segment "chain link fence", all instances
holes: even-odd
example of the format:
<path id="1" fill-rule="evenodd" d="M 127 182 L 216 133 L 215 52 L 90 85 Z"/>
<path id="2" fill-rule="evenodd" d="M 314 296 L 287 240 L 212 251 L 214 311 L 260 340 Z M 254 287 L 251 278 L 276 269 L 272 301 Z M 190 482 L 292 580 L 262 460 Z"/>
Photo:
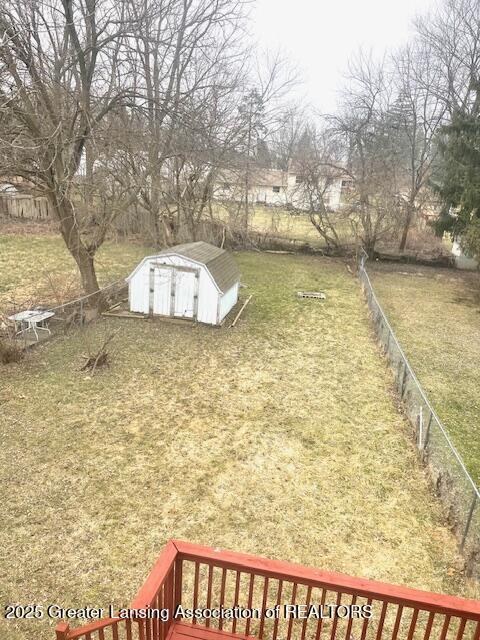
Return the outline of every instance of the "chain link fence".
<path id="1" fill-rule="evenodd" d="M 6 318 L 8 322 L 4 331 L 4 337 L 15 343 L 20 348 L 24 349 L 37 344 L 50 335 L 67 332 L 74 327 L 80 327 L 88 323 L 98 316 L 97 306 L 90 304 L 92 297 L 101 297 L 105 308 L 109 307 L 127 293 L 128 287 L 124 278 L 108 285 L 93 294 L 83 296 L 65 303 L 51 307 L 46 305 L 20 309 L 13 307 L 7 312 Z"/>
<path id="2" fill-rule="evenodd" d="M 426 466 L 428 474 L 436 492 L 442 500 L 447 510 L 448 522 L 456 534 L 466 561 L 466 570 L 469 575 L 480 579 L 480 491 L 467 470 L 446 429 L 430 403 L 413 370 L 377 298 L 365 266 L 368 256 L 362 255 L 359 265 L 359 275 L 371 314 L 376 334 L 394 374 L 396 389 L 404 407 L 405 412 L 414 428 L 415 439 L 421 458 Z"/>

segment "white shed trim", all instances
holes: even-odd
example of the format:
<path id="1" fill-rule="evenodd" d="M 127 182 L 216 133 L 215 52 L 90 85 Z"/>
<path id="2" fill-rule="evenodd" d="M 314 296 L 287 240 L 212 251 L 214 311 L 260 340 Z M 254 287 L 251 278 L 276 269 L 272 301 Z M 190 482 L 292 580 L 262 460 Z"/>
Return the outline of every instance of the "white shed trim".
<path id="1" fill-rule="evenodd" d="M 153 255 L 144 257 L 142 260 L 125 280 L 128 283 L 133 277 L 143 266 L 147 262 L 152 260 L 165 258 L 169 257 L 174 256 L 181 259 L 187 260 L 199 266 L 200 267 L 204 267 L 210 278 L 215 287 L 222 297 L 224 294 L 219 287 L 212 275 L 206 264 L 202 262 L 195 260 L 191 258 L 186 258 L 182 255 L 175 252 L 171 252 L 167 253 L 157 254 Z"/>

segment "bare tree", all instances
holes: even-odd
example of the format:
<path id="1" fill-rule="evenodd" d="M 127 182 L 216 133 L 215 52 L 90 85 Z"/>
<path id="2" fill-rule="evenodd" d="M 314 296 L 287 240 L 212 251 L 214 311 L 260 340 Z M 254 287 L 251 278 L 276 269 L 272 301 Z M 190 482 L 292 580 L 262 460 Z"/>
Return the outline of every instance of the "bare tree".
<path id="1" fill-rule="evenodd" d="M 265 53 L 257 62 L 255 68 L 250 74 L 250 82 L 245 89 L 238 111 L 238 120 L 242 136 L 236 166 L 237 173 L 241 176 L 242 193 L 239 201 L 238 214 L 240 225 L 246 232 L 252 209 L 251 195 L 252 179 L 252 174 L 259 166 L 259 147 L 280 129 L 285 119 L 285 113 L 289 111 L 284 102 L 285 97 L 298 81 L 299 77 L 297 72 L 284 57 L 278 53 L 272 56 Z"/>
<path id="2" fill-rule="evenodd" d="M 48 2 L 28 2 L 24 0 L 5 0 L 0 9 L 0 173 L 20 177 L 48 197 L 58 218 L 61 235 L 78 266 L 85 291 L 92 294 L 99 289 L 94 266 L 94 257 L 105 236 L 104 228 L 81 219 L 76 208 L 76 183 L 88 146 L 107 115 L 128 102 L 132 95 L 123 64 L 125 49 L 131 25 L 124 2 L 112 3 L 108 0 L 52 0 Z"/>
<path id="3" fill-rule="evenodd" d="M 279 119 L 279 123 L 270 136 L 274 166 L 276 168 L 285 172 L 289 171 L 298 151 L 302 152 L 301 146 L 302 136 L 306 130 L 308 121 L 305 110 L 296 105 L 291 106 L 287 106 Z"/>
<path id="4" fill-rule="evenodd" d="M 205 204 L 211 200 L 212 167 L 232 144 L 238 123 L 232 121 L 233 104 L 229 96 L 240 91 L 245 55 L 238 42 L 243 36 L 244 0 L 123 0 L 113 5 L 110 0 L 53 0 L 49 3 L 31 3 L 27 0 L 7 0 L 0 10 L 0 173 L 23 177 L 26 184 L 49 197 L 59 221 L 60 231 L 79 268 L 86 293 L 99 291 L 93 259 L 117 216 L 132 208 L 148 212 L 157 246 L 174 242 L 180 218 L 191 211 L 192 194 L 190 178 L 185 189 L 180 187 L 178 168 L 188 175 L 189 167 L 204 162 L 198 181 L 207 186 L 201 198 Z M 189 220 L 191 226 L 205 208 L 204 203 Z"/>
<path id="5" fill-rule="evenodd" d="M 219 66 L 216 76 L 217 83 L 198 91 L 190 98 L 188 108 L 188 126 L 180 126 L 176 129 L 172 138 L 172 144 L 175 154 L 168 162 L 169 176 L 164 182 L 162 194 L 165 204 L 170 208 L 170 215 L 175 221 L 175 231 L 185 239 L 197 240 L 199 228 L 205 220 L 214 222 L 221 204 L 214 202 L 218 182 L 225 171 L 230 171 L 229 167 L 237 150 L 241 134 L 235 114 L 235 108 L 238 97 L 236 83 L 232 81 L 231 71 L 225 69 L 223 75 Z"/>
<path id="6" fill-rule="evenodd" d="M 339 212 L 331 212 L 329 205 L 330 191 L 348 172 L 343 164 L 344 148 L 339 142 L 339 138 L 324 128 L 318 130 L 311 124 L 306 124 L 301 134 L 298 138 L 292 150 L 290 168 L 295 173 L 296 183 L 289 188 L 287 192 L 289 208 L 294 215 L 308 215 L 310 221 L 325 242 L 328 248 L 340 248 L 341 240 L 339 236 L 339 223 L 342 216 Z"/>
<path id="7" fill-rule="evenodd" d="M 140 150 L 137 144 L 128 144 L 130 180 L 141 185 L 139 203 L 149 214 L 153 229 L 153 240 L 157 246 L 172 244 L 175 240 L 180 214 L 178 198 L 187 193 L 179 185 L 179 166 L 186 168 L 185 152 L 204 152 L 204 148 L 196 150 L 193 146 L 198 143 L 203 147 L 213 122 L 207 117 L 203 122 L 198 116 L 202 108 L 207 112 L 210 107 L 216 108 L 216 115 L 224 112 L 218 103 L 237 88 L 244 55 L 238 41 L 244 19 L 243 0 L 156 0 L 152 5 L 148 16 L 137 21 L 138 28 L 135 34 L 135 89 L 138 96 L 138 124 L 143 130 Z"/>
<path id="8" fill-rule="evenodd" d="M 396 146 L 398 182 L 401 193 L 404 210 L 399 250 L 404 251 L 409 232 L 417 212 L 428 199 L 431 193 L 428 185 L 431 174 L 431 168 L 437 155 L 436 137 L 445 120 L 446 104 L 437 96 L 438 73 L 422 43 L 417 41 L 407 46 L 393 55 L 393 82 L 397 96 L 391 108 L 391 134 Z"/>
<path id="9" fill-rule="evenodd" d="M 430 90 L 443 102 L 450 116 L 458 112 L 467 114 L 478 113 L 480 106 L 480 6 L 477 0 L 445 0 L 428 14 L 417 18 L 416 28 L 419 39 L 422 44 L 424 53 L 428 58 L 431 71 L 427 79 L 428 85 L 434 77 L 435 81 Z"/>
<path id="10" fill-rule="evenodd" d="M 385 60 L 379 63 L 361 52 L 351 65 L 347 85 L 344 89 L 339 114 L 328 117 L 333 131 L 345 145 L 345 158 L 344 171 L 352 181 L 352 186 L 347 203 L 352 223 L 366 251 L 373 254 L 377 242 L 391 234 L 394 226 L 395 196 L 398 192 L 397 183 L 395 148 L 391 135 L 391 124 L 389 114 L 392 96 L 391 81 L 386 73 Z"/>

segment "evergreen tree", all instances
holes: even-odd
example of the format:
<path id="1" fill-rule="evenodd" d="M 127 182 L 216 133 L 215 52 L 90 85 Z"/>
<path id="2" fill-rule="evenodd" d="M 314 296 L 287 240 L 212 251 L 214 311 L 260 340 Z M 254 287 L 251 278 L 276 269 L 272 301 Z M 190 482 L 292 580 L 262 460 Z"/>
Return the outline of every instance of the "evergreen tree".
<path id="1" fill-rule="evenodd" d="M 453 114 L 451 121 L 443 130 L 438 143 L 440 155 L 434 176 L 433 187 L 444 203 L 442 214 L 436 224 L 436 229 L 439 234 L 448 232 L 454 237 L 460 237 L 465 248 L 473 255 L 480 257 L 480 121 L 478 113 L 473 112 L 468 114 L 462 113 Z"/>

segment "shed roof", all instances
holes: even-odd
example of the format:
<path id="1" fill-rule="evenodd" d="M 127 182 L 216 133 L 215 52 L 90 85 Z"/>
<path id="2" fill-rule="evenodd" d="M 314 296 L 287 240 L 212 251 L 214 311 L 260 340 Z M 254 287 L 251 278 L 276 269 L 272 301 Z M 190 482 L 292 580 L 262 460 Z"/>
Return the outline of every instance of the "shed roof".
<path id="1" fill-rule="evenodd" d="M 185 258 L 190 259 L 197 263 L 205 265 L 213 279 L 219 290 L 224 293 L 230 289 L 239 279 L 240 275 L 238 267 L 231 254 L 225 250 L 203 241 L 198 241 L 174 246 L 164 249 L 154 256 L 149 256 L 145 258 L 141 262 L 127 279 L 129 281 L 144 262 L 150 259 L 162 256 L 173 255 L 178 255 Z"/>

